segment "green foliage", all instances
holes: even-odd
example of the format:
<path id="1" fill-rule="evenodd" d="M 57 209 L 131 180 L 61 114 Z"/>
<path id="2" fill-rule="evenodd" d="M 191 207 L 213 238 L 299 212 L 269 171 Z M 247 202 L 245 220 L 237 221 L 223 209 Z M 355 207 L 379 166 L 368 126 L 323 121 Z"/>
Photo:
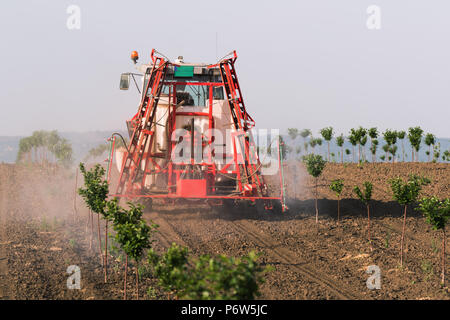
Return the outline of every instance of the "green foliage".
<path id="1" fill-rule="evenodd" d="M 368 140 L 367 136 L 363 136 L 360 141 L 361 146 L 365 146 L 366 142 L 367 144 L 367 138 Z"/>
<path id="2" fill-rule="evenodd" d="M 379 144 L 378 140 L 375 139 L 373 140 L 372 141 L 370 150 L 373 155 L 375 155 L 377 150 L 378 144 Z"/>
<path id="3" fill-rule="evenodd" d="M 398 134 L 395 130 L 391 130 L 387 129 L 383 134 L 384 139 L 389 146 L 395 145 L 397 141 Z"/>
<path id="4" fill-rule="evenodd" d="M 96 147 L 92 148 L 88 151 L 88 153 L 84 159 L 86 161 L 91 158 L 95 159 L 103 155 L 109 148 L 109 144 L 100 144 Z"/>
<path id="5" fill-rule="evenodd" d="M 19 147 L 16 162 L 24 161 L 26 157 L 28 161 L 41 162 L 45 161 L 50 162 L 50 154 L 52 154 L 56 162 L 66 166 L 70 165 L 72 161 L 72 155 L 73 153 L 71 145 L 67 140 L 59 136 L 56 130 L 52 131 L 34 131 L 32 136 L 22 138 L 19 142 Z M 34 160 L 33 157 L 33 152 L 34 154 Z"/>
<path id="6" fill-rule="evenodd" d="M 326 160 L 323 159 L 322 156 L 318 155 L 311 154 L 303 157 L 303 162 L 305 163 L 308 173 L 315 178 L 319 177 L 321 175 L 326 164 Z"/>
<path id="7" fill-rule="evenodd" d="M 153 223 L 149 226 L 142 217 L 143 213 L 143 205 L 135 205 L 130 202 L 126 202 L 130 208 L 127 210 L 119 206 L 116 198 L 112 200 L 107 202 L 107 215 L 113 223 L 113 228 L 116 233 L 115 238 L 116 242 L 119 243 L 123 251 L 129 256 L 137 262 L 141 260 L 144 250 L 151 247 L 151 244 L 154 240 L 149 239 L 159 226 Z"/>
<path id="8" fill-rule="evenodd" d="M 321 146 L 322 144 L 322 139 L 320 138 L 316 138 L 316 141 L 317 145 Z"/>
<path id="9" fill-rule="evenodd" d="M 172 291 L 181 292 L 186 289 L 186 283 L 188 280 L 188 249 L 181 247 L 174 243 L 171 246 L 162 256 L 158 256 L 152 248 L 148 252 L 148 261 L 153 270 L 154 274 L 158 279 L 159 284 L 168 292 Z"/>
<path id="10" fill-rule="evenodd" d="M 398 131 L 397 134 L 398 139 L 403 140 L 405 138 L 406 134 L 406 132 L 404 131 Z"/>
<path id="11" fill-rule="evenodd" d="M 364 128 L 360 126 L 359 128 L 355 130 L 356 129 L 351 129 L 351 133 L 354 137 L 354 140 L 355 138 L 357 144 L 361 144 L 362 145 L 361 141 L 362 142 L 363 141 L 364 137 L 366 142 L 367 140 L 366 136 L 367 134 L 367 130 Z"/>
<path id="12" fill-rule="evenodd" d="M 86 204 L 93 212 L 101 214 L 104 218 L 108 218 L 105 209 L 107 203 L 106 199 L 109 191 L 108 183 L 104 178 L 105 172 L 104 168 L 99 165 L 101 164 L 96 164 L 91 170 L 87 171 L 84 164 L 80 163 L 79 167 L 82 174 L 84 178 L 84 188 L 78 188 L 78 194 L 85 200 Z"/>
<path id="13" fill-rule="evenodd" d="M 344 137 L 342 133 L 340 136 L 336 137 L 336 144 L 340 147 L 342 147 L 344 144 Z"/>
<path id="14" fill-rule="evenodd" d="M 337 180 L 333 180 L 330 185 L 330 190 L 334 192 L 339 199 L 344 187 L 343 179 L 335 179 Z"/>
<path id="15" fill-rule="evenodd" d="M 26 137 L 19 140 L 19 149 L 17 155 L 16 162 L 20 162 L 23 159 L 24 155 L 29 154 L 33 147 L 32 141 L 31 137 Z"/>
<path id="16" fill-rule="evenodd" d="M 433 162 L 437 162 L 438 158 L 439 160 L 440 152 L 440 143 L 436 143 L 438 144 L 434 145 L 433 150 Z"/>
<path id="17" fill-rule="evenodd" d="M 332 127 L 327 127 L 320 130 L 320 133 L 325 141 L 331 141 L 334 132 Z"/>
<path id="18" fill-rule="evenodd" d="M 202 255 L 197 258 L 190 258 L 188 252 L 187 248 L 183 248 L 175 244 L 173 244 L 162 256 L 158 256 L 152 249 L 149 253 L 148 260 L 159 280 L 159 284 L 167 291 L 175 291 L 177 296 L 183 299 L 210 300 L 253 299 L 260 295 L 259 290 L 259 285 L 264 282 L 262 274 L 270 269 L 264 267 L 257 263 L 259 255 L 252 251 L 247 255 L 241 258 L 228 257 L 223 255 L 219 255 L 215 257 L 208 255 Z"/>
<path id="19" fill-rule="evenodd" d="M 423 198 L 419 201 L 419 205 L 418 210 L 422 212 L 425 215 L 427 223 L 431 225 L 434 230 L 444 230 L 450 216 L 450 198 L 446 198 L 445 200 L 440 201 L 437 197 L 433 196 L 428 198 Z"/>
<path id="20" fill-rule="evenodd" d="M 354 146 L 356 146 L 358 144 L 359 138 L 358 139 L 357 134 L 355 130 L 355 129 L 352 128 L 350 134 L 348 138 L 350 143 Z"/>
<path id="21" fill-rule="evenodd" d="M 292 140 L 295 140 L 299 134 L 299 132 L 297 128 L 288 128 L 288 134 Z"/>
<path id="22" fill-rule="evenodd" d="M 359 199 L 366 205 L 368 205 L 372 197 L 373 184 L 371 182 L 367 181 L 365 181 L 363 185 L 364 186 L 364 190 L 363 191 L 357 186 L 354 187 L 353 190 Z"/>
<path id="23" fill-rule="evenodd" d="M 426 177 L 415 175 L 409 175 L 408 181 L 404 181 L 400 178 L 395 178 L 390 180 L 391 189 L 393 193 L 393 198 L 401 205 L 407 205 L 412 203 L 416 201 L 423 186 L 432 182 Z"/>
<path id="24" fill-rule="evenodd" d="M 368 130 L 368 135 L 369 135 L 371 139 L 377 139 L 378 137 L 378 131 L 376 127 L 373 127 Z"/>
<path id="25" fill-rule="evenodd" d="M 436 141 L 436 137 L 432 134 L 431 133 L 427 133 L 425 136 L 424 143 L 428 146 L 434 145 Z"/>
<path id="26" fill-rule="evenodd" d="M 311 136 L 312 133 L 310 129 L 305 129 L 300 132 L 300 136 L 304 139 L 305 139 L 310 136 Z"/>
<path id="27" fill-rule="evenodd" d="M 53 147 L 52 149 L 54 154 L 57 159 L 58 163 L 60 163 L 67 167 L 68 166 L 72 163 L 72 153 L 73 153 L 71 145 L 67 139 L 60 139 Z"/>
<path id="28" fill-rule="evenodd" d="M 352 152 L 348 149 L 345 149 L 345 151 L 346 155 L 350 155 L 351 153 Z"/>
<path id="29" fill-rule="evenodd" d="M 249 300 L 260 296 L 259 288 L 259 284 L 264 282 L 262 274 L 272 269 L 270 268 L 265 268 L 257 262 L 259 255 L 252 251 L 249 254 L 240 258 L 229 257 L 222 255 L 214 257 L 207 255 L 202 255 L 195 261 L 191 276 L 188 283 L 189 290 L 181 298 L 200 300 L 198 299 L 229 300 Z"/>
<path id="30" fill-rule="evenodd" d="M 408 138 L 412 147 L 418 152 L 419 151 L 422 138 L 423 130 L 418 126 L 416 127 L 410 127 L 408 130 Z"/>
<path id="31" fill-rule="evenodd" d="M 450 161 L 450 150 L 447 150 L 443 152 L 442 159 L 444 161 Z"/>
<path id="32" fill-rule="evenodd" d="M 399 148 L 395 145 L 391 146 L 388 150 L 388 152 L 393 156 L 391 157 L 395 157 L 396 153 L 398 149 Z"/>

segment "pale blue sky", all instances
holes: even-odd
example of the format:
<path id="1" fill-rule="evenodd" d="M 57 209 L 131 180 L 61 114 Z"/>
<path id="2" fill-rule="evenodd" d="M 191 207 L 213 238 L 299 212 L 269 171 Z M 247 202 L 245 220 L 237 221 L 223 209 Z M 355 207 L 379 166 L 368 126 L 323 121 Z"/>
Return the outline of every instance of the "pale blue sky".
<path id="1" fill-rule="evenodd" d="M 374 1 L 358 0 L 260 1 L 123 1 L 119 2 L 94 0 L 42 1 L 3 1 L 0 5 L 0 32 L 2 43 L 0 54 L 1 77 L 0 84 L 0 135 L 26 135 L 37 129 L 68 131 L 125 129 L 125 121 L 137 111 L 137 93 L 133 88 L 126 92 L 118 90 L 120 72 L 134 71 L 129 55 L 133 49 L 140 53 L 140 62 L 147 62 L 152 47 L 173 59 L 182 54 L 189 62 L 214 62 L 216 58 L 216 31 L 218 35 L 218 55 L 222 56 L 235 48 L 238 52 L 237 69 L 247 108 L 259 127 L 285 129 L 289 127 L 311 128 L 316 135 L 320 128 L 331 125 L 339 132 L 347 133 L 351 127 L 358 126 L 399 129 L 419 125 L 426 131 L 441 137 L 450 137 L 450 70 L 449 19 L 450 5 L 449 1 L 387 0 Z M 71 3 L 81 7 L 81 30 L 68 30 L 66 9 Z M 371 3 L 381 7 L 381 30 L 368 30 L 366 9 Z"/>

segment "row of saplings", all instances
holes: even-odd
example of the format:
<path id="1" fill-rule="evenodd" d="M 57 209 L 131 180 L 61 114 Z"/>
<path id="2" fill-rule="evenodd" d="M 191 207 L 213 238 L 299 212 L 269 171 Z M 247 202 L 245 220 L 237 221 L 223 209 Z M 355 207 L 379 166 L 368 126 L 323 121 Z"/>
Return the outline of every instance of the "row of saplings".
<path id="1" fill-rule="evenodd" d="M 389 181 L 392 193 L 393 199 L 399 203 L 404 209 L 401 241 L 400 258 L 400 266 L 403 267 L 403 260 L 404 252 L 403 248 L 406 222 L 407 207 L 412 205 L 418 203 L 417 209 L 423 213 L 427 221 L 434 230 L 440 230 L 442 233 L 442 264 L 441 285 L 445 287 L 445 253 L 446 235 L 445 228 L 450 216 L 450 198 L 440 199 L 436 196 L 419 198 L 422 187 L 431 183 L 431 180 L 425 177 L 411 174 L 406 181 L 398 177 L 394 178 Z M 317 203 L 318 193 L 317 189 L 318 183 L 318 179 L 322 173 L 327 162 L 319 155 L 311 154 L 303 157 L 303 161 L 309 174 L 315 179 L 315 199 L 316 223 L 318 223 L 318 208 Z M 365 181 L 362 188 L 358 186 L 354 186 L 353 190 L 356 195 L 367 208 L 368 222 L 368 232 L 369 244 L 372 245 L 370 227 L 370 203 L 372 196 L 373 185 L 370 181 Z M 338 201 L 337 205 L 338 209 L 338 214 L 337 219 L 338 225 L 340 218 L 340 200 L 344 185 L 343 179 L 337 179 L 332 181 L 329 187 L 336 194 Z"/>
<path id="2" fill-rule="evenodd" d="M 129 257 L 135 262 L 136 270 L 136 296 L 139 300 L 139 265 L 146 255 L 150 270 L 158 280 L 158 284 L 169 294 L 173 294 L 178 299 L 252 299 L 260 295 L 259 287 L 264 281 L 263 275 L 272 268 L 264 267 L 257 262 L 259 255 L 252 251 L 247 255 L 240 258 L 228 257 L 224 255 L 213 256 L 203 255 L 196 257 L 190 256 L 187 248 L 174 244 L 161 254 L 157 254 L 152 247 L 152 236 L 159 226 L 152 222 L 148 225 L 143 218 L 143 206 L 128 202 L 128 209 L 121 207 L 116 198 L 108 200 L 108 182 L 104 180 L 105 170 L 98 164 L 90 170 L 86 170 L 85 166 L 81 162 L 80 169 L 84 177 L 84 188 L 79 188 L 78 193 L 82 196 L 90 210 L 96 213 L 106 221 L 105 232 L 105 248 L 103 257 L 104 279 L 106 284 L 108 273 L 107 267 L 108 229 L 108 223 L 112 223 L 116 241 L 125 254 L 124 293 L 124 299 L 127 299 L 127 284 L 128 262 Z"/>

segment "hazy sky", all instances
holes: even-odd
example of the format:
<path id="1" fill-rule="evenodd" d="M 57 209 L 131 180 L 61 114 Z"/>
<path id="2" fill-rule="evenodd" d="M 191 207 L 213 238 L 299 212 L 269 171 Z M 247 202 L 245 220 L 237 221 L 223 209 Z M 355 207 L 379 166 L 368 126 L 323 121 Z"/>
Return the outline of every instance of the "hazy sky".
<path id="1" fill-rule="evenodd" d="M 133 49 L 140 53 L 140 62 L 148 62 L 151 49 L 155 48 L 172 59 L 182 54 L 188 62 L 212 62 L 236 48 L 239 56 L 236 65 L 247 109 L 260 127 L 285 129 L 289 127 L 311 128 L 316 135 L 320 128 L 331 125 L 340 133 L 357 126 L 399 129 L 419 125 L 426 131 L 441 137 L 450 137 L 450 39 L 450 1 L 383 0 L 235 1 L 122 1 L 43 0 L 39 1 L 0 1 L 0 31 L 2 46 L 0 53 L 1 76 L 0 81 L 0 135 L 27 135 L 37 129 L 70 131 L 125 129 L 125 120 L 136 113 L 138 101 L 137 91 L 132 87 L 127 92 L 118 89 L 120 72 L 135 71 L 129 56 Z M 369 15 L 366 11 L 369 5 L 378 5 L 381 10 L 381 30 L 369 30 L 366 25 Z M 66 11 L 69 5 L 77 5 L 81 10 L 81 30 L 69 30 L 66 25 L 69 15 Z M 216 54 L 216 33 L 219 37 Z"/>

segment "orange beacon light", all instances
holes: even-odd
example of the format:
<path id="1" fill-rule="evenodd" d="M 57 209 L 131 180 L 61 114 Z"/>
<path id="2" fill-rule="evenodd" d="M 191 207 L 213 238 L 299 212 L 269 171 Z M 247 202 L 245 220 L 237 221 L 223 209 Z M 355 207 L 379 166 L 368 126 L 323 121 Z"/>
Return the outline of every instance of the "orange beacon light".
<path id="1" fill-rule="evenodd" d="M 132 61 L 133 59 L 134 64 L 136 64 L 138 59 L 139 59 L 138 52 L 136 51 L 132 51 L 131 56 Z"/>

